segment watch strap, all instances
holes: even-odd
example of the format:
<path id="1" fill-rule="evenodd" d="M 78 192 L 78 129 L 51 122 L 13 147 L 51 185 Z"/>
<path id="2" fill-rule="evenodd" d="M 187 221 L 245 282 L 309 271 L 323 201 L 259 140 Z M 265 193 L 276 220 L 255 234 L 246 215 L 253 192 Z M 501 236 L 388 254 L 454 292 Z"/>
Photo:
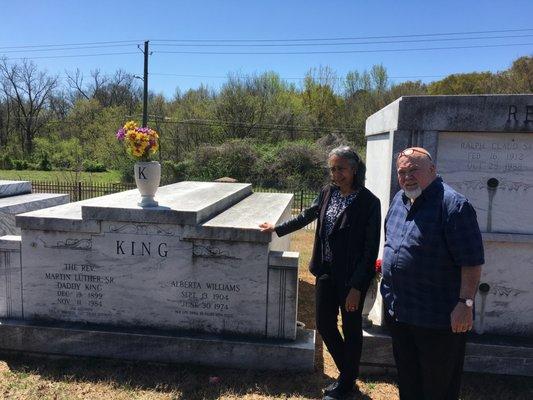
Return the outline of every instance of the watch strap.
<path id="1" fill-rule="evenodd" d="M 464 304 L 469 307 L 472 307 L 473 305 L 473 299 L 467 298 L 460 298 L 462 297 L 458 298 L 458 302 L 460 302 Z"/>

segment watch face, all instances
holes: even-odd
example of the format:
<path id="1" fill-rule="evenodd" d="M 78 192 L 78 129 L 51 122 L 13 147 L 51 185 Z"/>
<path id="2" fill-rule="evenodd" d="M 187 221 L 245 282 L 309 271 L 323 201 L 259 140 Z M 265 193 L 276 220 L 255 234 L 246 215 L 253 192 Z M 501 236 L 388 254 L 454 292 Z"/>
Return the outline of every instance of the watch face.
<path id="1" fill-rule="evenodd" d="M 465 304 L 467 305 L 465 306 L 472 307 L 473 305 L 473 300 L 471 299 L 466 299 Z"/>

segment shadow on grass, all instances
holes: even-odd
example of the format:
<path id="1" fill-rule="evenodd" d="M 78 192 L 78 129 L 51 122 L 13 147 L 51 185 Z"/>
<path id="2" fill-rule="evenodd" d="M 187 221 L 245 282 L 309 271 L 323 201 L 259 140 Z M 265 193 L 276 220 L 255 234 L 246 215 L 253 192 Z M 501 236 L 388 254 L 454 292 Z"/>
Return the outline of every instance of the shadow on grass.
<path id="1" fill-rule="evenodd" d="M 177 399 L 217 399 L 223 395 L 239 398 L 247 394 L 253 394 L 285 398 L 291 396 L 315 399 L 321 397 L 323 387 L 330 383 L 331 379 L 319 370 L 308 373 L 241 370 L 187 365 L 174 365 L 85 358 L 62 358 L 32 355 L 17 355 L 10 353 L 1 353 L 0 358 L 7 363 L 12 373 L 23 375 L 31 374 L 41 376 L 39 378 L 70 385 L 85 384 L 103 384 L 108 387 L 103 390 L 112 398 L 113 389 L 130 391 L 133 398 L 138 390 L 170 394 Z M 210 383 L 214 376 L 218 383 Z M 76 388 L 72 387 L 73 393 L 77 392 Z"/>
<path id="2" fill-rule="evenodd" d="M 533 377 L 518 376 L 500 375 L 477 373 L 468 373 L 464 372 L 462 379 L 461 400 L 529 400 L 533 399 Z"/>

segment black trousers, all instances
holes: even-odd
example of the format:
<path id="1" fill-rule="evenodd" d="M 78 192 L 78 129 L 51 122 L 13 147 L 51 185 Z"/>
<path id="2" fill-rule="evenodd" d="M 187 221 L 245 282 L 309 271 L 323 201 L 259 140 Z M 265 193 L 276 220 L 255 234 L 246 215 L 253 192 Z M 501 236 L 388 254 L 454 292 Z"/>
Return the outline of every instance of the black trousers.
<path id="1" fill-rule="evenodd" d="M 317 328 L 340 373 L 339 382 L 348 387 L 352 387 L 356 378 L 358 377 L 362 346 L 362 310 L 365 292 L 361 294 L 361 301 L 356 312 L 346 312 L 344 305 L 349 288 L 341 287 L 330 275 L 324 275 L 316 280 L 316 322 Z M 339 310 L 341 311 L 343 336 L 339 331 L 337 321 Z"/>
<path id="2" fill-rule="evenodd" d="M 453 333 L 451 329 L 447 330 L 432 329 L 400 323 L 388 317 L 387 322 L 391 332 L 394 356 L 398 372 L 400 400 L 458 400 L 459 396 L 465 351 L 466 333 Z"/>

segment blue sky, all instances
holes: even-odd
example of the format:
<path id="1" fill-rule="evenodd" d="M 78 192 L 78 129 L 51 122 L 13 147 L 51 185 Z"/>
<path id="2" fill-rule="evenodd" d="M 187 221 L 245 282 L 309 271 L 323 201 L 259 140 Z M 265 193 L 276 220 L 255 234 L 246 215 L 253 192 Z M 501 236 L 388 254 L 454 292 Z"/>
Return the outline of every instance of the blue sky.
<path id="1" fill-rule="evenodd" d="M 113 74 L 118 68 L 142 76 L 143 56 L 136 46 L 146 40 L 151 41 L 149 90 L 171 97 L 178 87 L 183 91 L 204 84 L 217 89 L 229 73 L 250 74 L 273 70 L 297 85 L 311 67 L 330 66 L 341 78 L 350 70 L 365 70 L 376 64 L 383 64 L 395 83 L 411 77 L 427 82 L 452 73 L 479 71 L 496 71 L 508 68 L 514 59 L 523 55 L 533 55 L 533 0 L 467 1 L 376 1 L 222 1 L 102 1 L 50 0 L 17 2 L 3 0 L 2 5 L 3 22 L 0 26 L 0 54 L 15 62 L 21 57 L 32 58 L 39 68 L 61 76 L 78 68 L 88 77 L 90 71 L 99 68 L 103 74 Z M 432 40 L 425 42 L 368 44 L 364 45 L 319 46 L 315 43 L 329 43 L 333 41 L 313 42 L 314 46 L 300 47 L 289 46 L 281 47 L 162 47 L 162 40 L 272 40 L 350 38 L 464 32 L 508 30 L 531 29 L 518 32 L 473 34 L 468 37 L 491 36 L 491 40 L 433 41 L 440 38 L 456 38 L 465 36 L 437 36 L 402 38 L 366 39 L 361 41 Z M 190 51 L 249 52 L 345 51 L 364 50 L 369 52 L 334 54 L 171 54 L 161 52 L 181 50 Z M 22 46 L 59 45 L 118 41 L 111 48 L 97 43 L 94 48 L 64 50 L 31 52 Z M 500 47 L 493 47 L 420 51 L 382 52 L 390 49 L 486 45 L 505 45 Z M 120 52 L 131 54 L 82 57 L 78 55 Z M 262 44 L 287 44 L 295 42 L 258 42 Z M 34 58 L 73 55 L 67 58 Z M 510 38 L 498 38 L 501 36 L 521 36 Z M 242 45 L 250 42 L 229 42 Z M 526 44 L 518 46 L 508 45 L 514 43 Z M 346 39 L 339 42 L 358 42 Z"/>

